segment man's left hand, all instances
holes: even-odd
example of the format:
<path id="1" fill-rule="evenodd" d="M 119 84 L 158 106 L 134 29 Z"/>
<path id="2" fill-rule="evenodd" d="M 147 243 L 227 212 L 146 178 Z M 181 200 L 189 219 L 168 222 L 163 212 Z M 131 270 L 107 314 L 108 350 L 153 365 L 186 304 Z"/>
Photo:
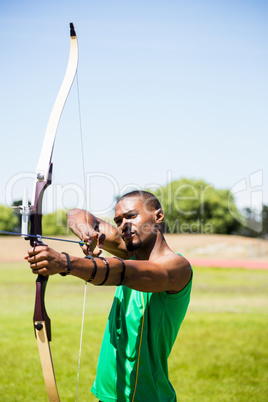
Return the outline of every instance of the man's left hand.
<path id="1" fill-rule="evenodd" d="M 40 274 L 45 276 L 57 274 L 66 271 L 66 266 L 67 262 L 66 260 L 66 256 L 62 254 L 57 252 L 53 249 L 46 246 L 37 246 L 30 249 L 24 259 L 28 261 L 32 270 L 33 274 Z"/>

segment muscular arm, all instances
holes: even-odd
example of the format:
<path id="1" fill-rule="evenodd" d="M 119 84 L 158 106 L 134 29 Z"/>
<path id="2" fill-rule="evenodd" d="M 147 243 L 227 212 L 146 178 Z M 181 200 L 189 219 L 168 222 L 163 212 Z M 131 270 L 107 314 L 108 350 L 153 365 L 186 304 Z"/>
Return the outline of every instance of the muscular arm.
<path id="1" fill-rule="evenodd" d="M 101 246 L 105 250 L 114 255 L 121 258 L 127 259 L 129 258 L 124 241 L 123 241 L 115 227 L 101 219 L 96 217 L 92 214 L 84 210 L 78 209 L 74 209 L 67 212 L 67 216 L 68 224 L 73 233 L 77 235 L 81 240 L 87 240 L 89 237 L 91 242 L 91 251 L 97 246 Z"/>
<path id="2" fill-rule="evenodd" d="M 172 293 L 178 292 L 186 286 L 191 277 L 191 268 L 189 262 L 182 257 L 173 253 L 159 257 L 152 261 L 136 260 L 129 260 L 125 261 L 126 270 L 123 284 L 135 290 L 147 292 L 159 292 L 166 291 Z M 66 260 L 66 256 L 55 251 L 45 246 L 40 246 L 30 250 L 25 258 L 31 265 L 33 272 L 37 274 L 50 275 L 66 271 L 67 267 Z M 94 267 L 94 263 L 88 259 L 70 256 L 71 264 L 71 274 L 86 281 L 90 280 Z M 105 285 L 108 286 L 118 285 L 120 283 L 123 266 L 120 260 L 113 258 L 107 258 L 110 268 L 110 272 L 109 277 Z M 91 283 L 95 285 L 101 284 L 105 277 L 107 270 L 106 264 L 100 259 L 96 257 L 97 271 L 95 278 Z"/>
<path id="3" fill-rule="evenodd" d="M 192 275 L 191 267 L 188 261 L 183 257 L 173 253 L 158 258 L 153 261 L 135 261 L 133 260 L 127 261 L 127 274 L 124 283 L 124 285 L 136 290 L 148 292 L 160 292 L 164 291 L 172 293 L 178 292 L 186 286 L 190 280 Z"/>

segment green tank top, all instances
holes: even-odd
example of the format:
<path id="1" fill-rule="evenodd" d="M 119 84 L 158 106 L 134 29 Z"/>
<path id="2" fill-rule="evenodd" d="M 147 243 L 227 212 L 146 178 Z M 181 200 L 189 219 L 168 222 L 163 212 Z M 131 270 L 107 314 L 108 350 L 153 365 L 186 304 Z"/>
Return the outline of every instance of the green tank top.
<path id="1" fill-rule="evenodd" d="M 91 390 L 100 401 L 130 401 L 143 402 L 147 400 L 158 402 L 167 402 L 176 401 L 175 391 L 168 379 L 168 367 L 167 360 L 178 333 L 181 324 L 185 316 L 189 304 L 192 281 L 192 277 L 186 288 L 175 294 L 169 294 L 165 292 L 155 293 L 149 293 L 133 290 L 125 286 L 117 287 L 113 303 L 105 330 L 97 368 L 97 375 Z"/>

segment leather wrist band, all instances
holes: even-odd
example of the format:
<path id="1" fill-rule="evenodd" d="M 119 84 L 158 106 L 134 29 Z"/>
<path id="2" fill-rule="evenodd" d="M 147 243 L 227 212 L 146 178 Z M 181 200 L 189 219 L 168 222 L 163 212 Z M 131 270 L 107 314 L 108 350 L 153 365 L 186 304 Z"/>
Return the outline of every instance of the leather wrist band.
<path id="1" fill-rule="evenodd" d="M 71 264 L 69 254 L 68 254 L 64 252 L 61 253 L 65 255 L 66 255 L 67 263 L 67 271 L 59 274 L 62 276 L 65 276 L 70 274 L 71 270 Z"/>
<path id="2" fill-rule="evenodd" d="M 91 276 L 87 282 L 89 282 L 93 281 L 96 275 L 97 271 L 97 264 L 95 260 L 92 256 L 88 255 L 84 258 L 89 259 L 94 263 L 94 268 Z"/>
<path id="3" fill-rule="evenodd" d="M 122 258 L 116 257 L 112 257 L 119 260 L 120 260 L 123 266 L 122 272 L 121 274 L 121 278 L 120 283 L 116 286 L 121 286 L 124 280 L 126 268 L 124 260 L 120 259 Z"/>
<path id="4" fill-rule="evenodd" d="M 96 257 L 102 260 L 106 265 L 106 274 L 104 279 L 103 282 L 102 281 L 99 285 L 98 283 L 97 286 L 102 286 L 107 280 L 109 276 L 109 273 L 110 269 L 108 261 L 105 258 L 101 257 Z"/>

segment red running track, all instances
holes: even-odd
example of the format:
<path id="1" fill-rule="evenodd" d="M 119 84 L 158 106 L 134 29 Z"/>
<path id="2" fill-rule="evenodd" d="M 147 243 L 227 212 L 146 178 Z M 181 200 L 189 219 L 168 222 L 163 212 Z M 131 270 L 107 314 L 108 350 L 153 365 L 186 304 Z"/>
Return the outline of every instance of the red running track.
<path id="1" fill-rule="evenodd" d="M 252 260 L 221 259 L 205 258 L 190 258 L 189 261 L 190 262 L 192 266 L 209 267 L 233 268 L 258 269 L 268 270 L 268 261 Z"/>

